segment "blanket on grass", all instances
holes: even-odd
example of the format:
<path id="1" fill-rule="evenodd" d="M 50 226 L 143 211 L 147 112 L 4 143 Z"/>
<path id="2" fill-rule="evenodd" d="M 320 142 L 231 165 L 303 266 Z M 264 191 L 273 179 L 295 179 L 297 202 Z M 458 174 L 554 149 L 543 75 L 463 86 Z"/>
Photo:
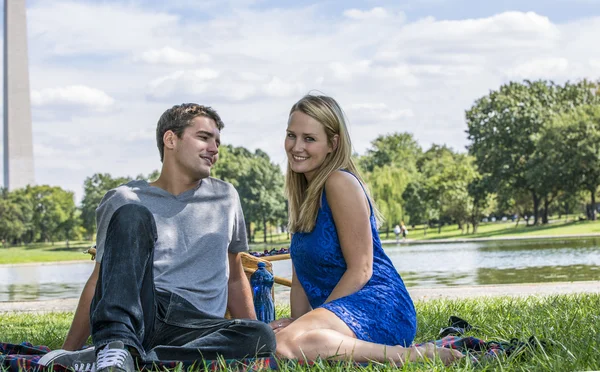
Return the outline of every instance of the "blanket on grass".
<path id="1" fill-rule="evenodd" d="M 240 360 L 202 360 L 194 362 L 178 362 L 168 361 L 156 363 L 138 363 L 140 370 L 162 370 L 182 367 L 183 371 L 192 370 L 215 371 L 224 369 L 242 371 L 255 371 L 269 369 L 278 370 L 286 361 L 271 358 L 256 358 Z M 28 342 L 24 342 L 20 344 L 0 343 L 0 369 L 11 371 L 54 371 L 61 372 L 71 370 L 66 367 L 58 364 L 48 367 L 38 364 L 40 358 L 51 350 L 46 346 L 35 346 Z M 521 342 L 505 342 L 487 341 L 473 337 L 463 337 L 450 335 L 434 341 L 437 346 L 455 349 L 467 354 L 476 362 L 483 359 L 511 353 L 528 344 Z M 312 365 L 324 362 L 312 362 L 292 361 L 301 365 Z"/>

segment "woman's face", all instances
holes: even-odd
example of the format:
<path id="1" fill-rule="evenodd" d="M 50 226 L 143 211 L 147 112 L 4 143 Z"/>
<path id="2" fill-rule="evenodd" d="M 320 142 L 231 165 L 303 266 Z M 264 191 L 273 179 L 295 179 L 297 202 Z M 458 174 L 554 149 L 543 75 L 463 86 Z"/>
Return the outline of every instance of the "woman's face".
<path id="1" fill-rule="evenodd" d="M 299 111 L 295 111 L 289 116 L 287 131 L 286 130 L 285 148 L 290 167 L 294 172 L 303 174 L 310 183 L 316 172 L 322 165 L 326 157 L 332 150 L 330 145 L 323 125 L 312 117 Z"/>

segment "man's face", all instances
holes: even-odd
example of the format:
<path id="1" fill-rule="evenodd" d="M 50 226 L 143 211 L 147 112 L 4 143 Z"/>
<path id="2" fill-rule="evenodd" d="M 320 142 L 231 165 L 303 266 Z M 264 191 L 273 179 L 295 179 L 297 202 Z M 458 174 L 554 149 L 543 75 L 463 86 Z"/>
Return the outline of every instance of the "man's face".
<path id="1" fill-rule="evenodd" d="M 218 159 L 218 149 L 220 145 L 220 133 L 214 120 L 203 116 L 198 116 L 191 120 L 189 125 L 184 131 L 181 138 L 175 136 L 175 144 L 173 154 L 176 166 L 183 173 L 194 179 L 201 179 L 210 176 L 210 170 Z"/>

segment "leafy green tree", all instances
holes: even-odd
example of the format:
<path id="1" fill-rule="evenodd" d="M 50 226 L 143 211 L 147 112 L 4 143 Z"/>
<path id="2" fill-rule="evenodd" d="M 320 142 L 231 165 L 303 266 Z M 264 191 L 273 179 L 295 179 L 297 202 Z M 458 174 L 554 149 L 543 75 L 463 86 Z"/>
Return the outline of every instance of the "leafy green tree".
<path id="1" fill-rule="evenodd" d="M 21 240 L 27 229 L 27 224 L 26 205 L 19 203 L 19 199 L 15 197 L 13 193 L 9 193 L 7 189 L 0 189 L 0 243 L 6 244 L 7 243 L 15 243 Z"/>
<path id="2" fill-rule="evenodd" d="M 402 206 L 403 201 L 402 196 L 408 184 L 409 176 L 403 169 L 389 165 L 374 168 L 373 171 L 366 175 L 366 182 L 370 189 L 373 198 L 379 210 L 383 216 L 386 235 L 387 236 L 394 225 L 404 219 L 404 212 Z"/>
<path id="3" fill-rule="evenodd" d="M 271 162 L 265 151 L 257 150 L 253 153 L 242 147 L 234 147 L 230 145 L 221 145 L 219 152 L 219 160 L 212 171 L 212 175 L 234 185 L 238 191 L 245 218 L 250 241 L 254 241 L 254 232 L 252 228 L 252 223 L 260 225 L 265 233 L 263 240 L 267 241 L 267 222 L 276 223 L 287 217 L 283 189 L 284 180 L 280 168 Z"/>
<path id="4" fill-rule="evenodd" d="M 473 198 L 469 193 L 469 187 L 478 175 L 473 162 L 473 158 L 465 154 L 459 154 L 444 146 L 433 145 L 423 156 L 424 161 L 420 162 L 426 191 L 425 195 L 430 205 L 437 209 L 438 215 L 457 222 L 460 229 L 464 231 L 465 224 L 470 221 L 474 206 Z"/>
<path id="5" fill-rule="evenodd" d="M 590 196 L 590 207 L 587 211 L 588 219 L 596 220 L 596 195 L 600 181 L 600 105 L 584 105 L 562 114 L 556 116 L 549 126 L 542 130 L 538 142 L 539 173 L 546 173 L 538 175 L 542 181 L 555 186 L 557 196 L 559 191 L 564 190 L 572 193 L 581 189 L 586 190 Z"/>
<path id="6" fill-rule="evenodd" d="M 113 178 L 109 173 L 97 173 L 89 177 L 84 180 L 84 195 L 81 204 L 81 218 L 83 227 L 84 227 L 92 238 L 96 231 L 95 211 L 106 192 L 132 180 L 128 177 L 121 177 Z"/>
<path id="7" fill-rule="evenodd" d="M 46 185 L 32 186 L 28 185 L 23 191 L 32 205 L 33 213 L 32 223 L 33 233 L 37 240 L 53 242 L 60 238 L 70 238 L 64 234 L 70 232 L 77 223 L 75 210 L 74 193 L 63 189 L 59 187 L 54 187 Z"/>
<path id="8" fill-rule="evenodd" d="M 368 149 L 366 154 L 359 159 L 359 164 L 362 170 L 366 172 L 372 172 L 375 168 L 390 165 L 400 168 L 412 175 L 416 170 L 416 161 L 421 156 L 422 150 L 411 133 L 392 133 L 394 134 L 381 135 L 371 142 L 371 148 Z"/>
<path id="9" fill-rule="evenodd" d="M 548 81 L 526 81 L 522 83 L 511 82 L 477 100 L 466 113 L 468 138 L 471 142 L 469 152 L 475 157 L 479 169 L 485 177 L 489 177 L 492 185 L 507 182 L 513 192 L 527 191 L 532 196 L 534 223 L 538 223 L 540 203 L 545 200 L 547 208 L 550 193 L 556 193 L 556 189 L 541 181 L 540 172 L 544 172 L 540 165 L 540 158 L 534 156 L 537 149 L 536 139 L 542 129 L 556 114 L 570 110 L 578 106 L 599 100 L 595 83 L 584 81 L 574 84 L 568 83 L 562 87 Z"/>

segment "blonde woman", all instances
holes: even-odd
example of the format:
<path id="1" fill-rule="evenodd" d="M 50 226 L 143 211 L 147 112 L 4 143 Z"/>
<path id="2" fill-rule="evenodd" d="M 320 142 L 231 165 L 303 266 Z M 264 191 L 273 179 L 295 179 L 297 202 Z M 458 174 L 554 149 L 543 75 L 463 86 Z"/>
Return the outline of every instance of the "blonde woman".
<path id="1" fill-rule="evenodd" d="M 463 355 L 453 349 L 436 348 L 431 344 L 420 347 L 411 347 L 416 331 L 416 316 L 414 306 L 402 280 L 382 248 L 376 224 L 377 211 L 351 158 L 352 147 L 341 108 L 332 97 L 308 95 L 293 105 L 289 116 L 285 142 L 288 163 L 286 185 L 290 216 L 289 227 L 293 235 L 290 249 L 294 272 L 290 297 L 292 318 L 277 320 L 271 324 L 276 334 L 278 356 L 285 358 L 313 360 L 319 357 L 340 360 L 393 362 L 397 364 L 437 355 L 448 363 Z"/>

